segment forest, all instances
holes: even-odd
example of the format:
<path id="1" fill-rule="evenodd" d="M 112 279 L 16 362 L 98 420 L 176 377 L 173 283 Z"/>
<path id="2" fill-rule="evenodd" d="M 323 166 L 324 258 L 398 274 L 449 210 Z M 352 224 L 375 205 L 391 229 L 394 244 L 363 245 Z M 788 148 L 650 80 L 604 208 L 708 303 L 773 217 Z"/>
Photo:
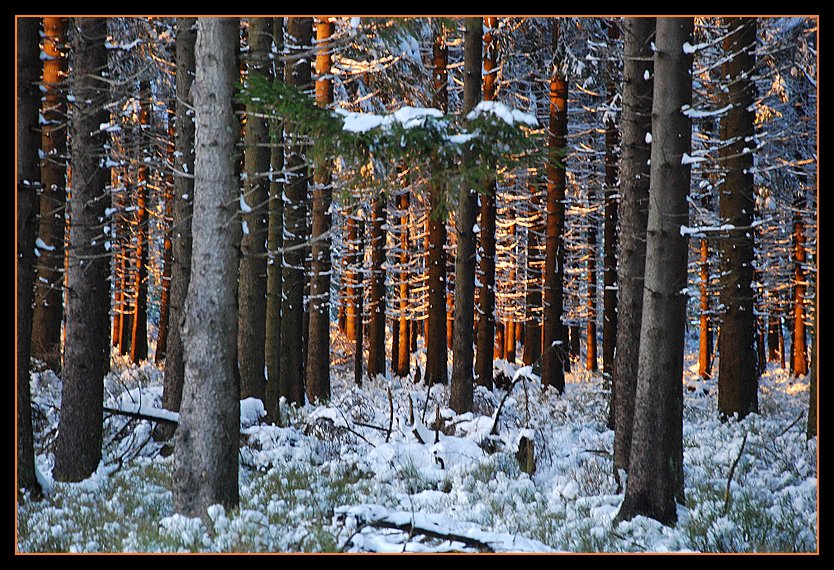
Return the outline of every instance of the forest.
<path id="1" fill-rule="evenodd" d="M 16 362 L 15 553 L 55 552 L 820 552 L 817 471 L 818 17 L 17 17 L 16 22 Z"/>

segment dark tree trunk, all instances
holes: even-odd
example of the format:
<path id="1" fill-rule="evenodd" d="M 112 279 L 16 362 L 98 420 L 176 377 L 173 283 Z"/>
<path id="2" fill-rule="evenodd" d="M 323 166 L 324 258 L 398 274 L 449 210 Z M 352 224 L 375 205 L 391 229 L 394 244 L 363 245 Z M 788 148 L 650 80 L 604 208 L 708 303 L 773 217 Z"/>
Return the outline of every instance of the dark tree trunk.
<path id="1" fill-rule="evenodd" d="M 372 209 L 371 244 L 371 278 L 369 312 L 369 344 L 367 373 L 370 378 L 385 374 L 385 271 L 383 267 L 385 259 L 385 211 L 383 199 L 378 196 L 373 199 Z"/>
<path id="2" fill-rule="evenodd" d="M 807 439 L 811 439 L 817 435 L 818 422 L 817 413 L 818 402 L 817 389 L 817 347 L 818 349 L 816 327 L 814 326 L 811 333 L 811 353 L 810 374 L 809 403 L 808 418 L 806 432 Z M 819 314 L 815 310 L 814 315 Z"/>
<path id="3" fill-rule="evenodd" d="M 682 49 L 683 43 L 692 41 L 693 18 L 658 18 L 657 23 L 654 93 L 652 111 L 651 196 L 647 234 L 643 311 L 631 454 L 625 497 L 616 520 L 629 520 L 638 515 L 653 518 L 664 524 L 673 524 L 677 521 L 676 501 L 683 502 L 683 449 L 682 440 L 683 402 L 682 385 L 686 298 L 682 291 L 687 285 L 687 238 L 680 233 L 681 226 L 688 223 L 688 196 L 690 185 L 690 166 L 682 163 L 682 157 L 691 151 L 691 122 L 680 110 L 692 102 L 692 56 Z"/>
<path id="4" fill-rule="evenodd" d="M 447 360 L 448 362 L 446 335 L 446 272 L 447 258 L 445 249 L 446 241 L 446 212 L 442 202 L 442 189 L 436 181 L 429 184 L 429 200 L 430 210 L 428 224 L 428 304 L 426 347 L 426 384 L 448 383 Z M 446 112 L 448 104 L 447 83 L 448 78 L 447 69 L 448 50 L 442 31 L 435 37 L 433 48 L 434 74 L 433 72 L 434 107 Z"/>
<path id="5" fill-rule="evenodd" d="M 364 311 L 363 307 L 364 295 L 364 272 L 361 263 L 356 271 L 357 279 L 357 284 L 355 289 L 356 295 L 356 307 L 357 311 L 356 328 L 356 336 L 354 346 L 354 382 L 360 386 L 363 375 L 363 356 L 364 336 L 363 315 Z M 357 248 L 359 253 L 364 251 L 364 225 L 362 220 L 357 219 Z M 365 257 L 360 253 L 359 260 Z"/>
<path id="6" fill-rule="evenodd" d="M 173 201 L 175 192 L 173 170 L 170 171 L 165 178 L 165 187 L 163 198 L 164 217 L 163 218 L 165 230 L 163 245 L 163 263 L 162 280 L 160 296 L 160 311 L 155 360 L 158 365 L 166 356 L 170 316 L 171 267 L 173 250 L 172 234 L 173 230 Z M 168 119 L 167 138 L 167 167 L 171 169 L 175 167 L 175 125 L 176 105 L 175 101 L 169 101 L 167 107 Z"/>
<path id="7" fill-rule="evenodd" d="M 619 177 L 622 200 L 619 208 L 620 236 L 620 247 L 618 277 L 618 310 L 617 349 L 614 362 L 613 379 L 615 422 L 614 457 L 614 472 L 619 482 L 619 469 L 628 471 L 631 446 L 643 302 L 643 283 L 646 255 L 646 234 L 650 177 L 649 161 L 652 149 L 644 134 L 652 130 L 652 110 L 653 68 L 651 44 L 655 33 L 655 18 L 626 18 L 623 25 L 624 39 L 624 50 L 622 132 L 622 154 Z"/>
<path id="8" fill-rule="evenodd" d="M 563 333 L 562 314 L 564 266 L 564 248 L 563 244 L 566 177 L 565 151 L 567 131 L 567 83 L 556 65 L 550 81 L 550 99 L 548 145 L 549 156 L 547 161 L 546 236 L 544 279 L 543 346 L 542 385 L 554 387 L 560 394 L 565 390 L 564 362 L 567 358 L 566 346 L 567 338 Z M 559 20 L 553 22 L 552 44 L 554 51 L 558 48 Z"/>
<path id="9" fill-rule="evenodd" d="M 284 256 L 283 279 L 279 395 L 286 397 L 289 402 L 303 404 L 305 395 L 303 379 L 304 347 L 304 313 L 305 253 L 304 244 L 307 240 L 307 229 L 306 225 L 307 207 L 308 174 L 303 144 L 292 137 L 292 125 L 288 123 L 286 131 L 290 137 L 286 154 L 286 183 L 284 197 Z M 313 30 L 312 18 L 293 17 L 288 19 L 286 41 L 291 54 L 311 50 Z M 287 63 L 285 79 L 287 83 L 300 89 L 309 89 L 311 85 L 311 68 L 309 59 L 303 58 Z"/>
<path id="10" fill-rule="evenodd" d="M 475 382 L 492 390 L 493 384 L 493 373 L 494 345 L 496 336 L 495 325 L 495 263 L 496 243 L 495 239 L 496 221 L 496 187 L 494 175 L 489 175 L 485 183 L 484 191 L 480 196 L 479 269 L 477 345 L 475 368 Z M 484 22 L 483 46 L 483 101 L 493 101 L 496 96 L 498 65 L 498 47 L 493 36 L 497 26 L 497 17 L 487 17 Z"/>
<path id="11" fill-rule="evenodd" d="M 200 18 L 198 28 L 195 55 L 197 64 L 193 92 L 196 122 L 195 153 L 195 186 L 192 278 L 188 290 L 186 320 L 183 328 L 185 347 L 185 381 L 175 448 L 173 496 L 175 511 L 186 516 L 208 519 L 207 508 L 218 503 L 228 508 L 236 507 L 239 501 L 238 483 L 239 407 L 240 387 L 236 372 L 238 250 L 242 227 L 235 221 L 240 187 L 236 172 L 239 127 L 232 106 L 239 71 L 234 57 L 238 48 L 239 20 L 232 18 Z"/>
<path id="12" fill-rule="evenodd" d="M 473 342 L 475 263 L 475 234 L 473 230 L 476 220 L 477 206 L 475 193 L 467 183 L 462 183 L 459 190 L 456 221 L 457 245 L 455 260 L 453 363 L 451 383 L 450 407 L 458 413 L 471 412 L 473 397 L 473 361 L 474 351 Z M 466 18 L 464 37 L 464 80 L 462 112 L 464 116 L 474 108 L 481 98 L 482 52 L 483 23 L 481 18 Z M 463 161 L 468 165 L 474 158 L 464 153 Z"/>
<path id="13" fill-rule="evenodd" d="M 709 253 L 708 244 L 706 239 L 701 239 L 700 248 L 699 285 L 700 295 L 699 310 L 700 308 L 699 323 L 699 374 L 700 378 L 705 379 L 711 378 L 711 338 L 710 331 L 709 310 L 710 306 L 708 289 L 709 281 Z"/>
<path id="14" fill-rule="evenodd" d="M 804 299 L 807 286 L 804 266 L 806 262 L 805 239 L 805 226 L 802 216 L 802 210 L 806 207 L 804 196 L 799 194 L 794 204 L 795 211 L 794 218 L 794 286 L 792 339 L 791 346 L 791 368 L 793 376 L 800 376 L 808 373 Z"/>
<path id="15" fill-rule="evenodd" d="M 541 198 L 539 190 L 535 184 L 530 184 L 531 195 L 529 216 L 533 217 L 527 233 L 527 289 L 525 301 L 525 315 L 523 353 L 522 361 L 524 365 L 531 365 L 541 358 L 541 317 L 538 310 L 542 304 L 542 268 L 540 259 L 542 238 L 544 231 L 544 225 L 540 207 Z"/>
<path id="16" fill-rule="evenodd" d="M 570 359 L 578 360 L 580 356 L 581 346 L 581 330 L 579 325 L 571 325 L 569 328 L 569 341 L 570 345 L 569 352 Z"/>
<path id="17" fill-rule="evenodd" d="M 66 74 L 67 70 L 66 45 L 67 18 L 48 17 L 43 19 L 43 82 L 41 138 L 42 157 L 40 175 L 42 186 L 38 235 L 48 248 L 39 248 L 39 256 L 37 260 L 34 319 L 32 325 L 32 356 L 44 361 L 47 367 L 56 370 L 60 369 L 61 353 L 61 328 L 63 312 L 64 254 L 64 216 L 66 205 L 66 161 L 67 141 L 66 118 Z"/>
<path id="18" fill-rule="evenodd" d="M 246 228 L 241 241 L 241 257 L 239 271 L 239 283 L 238 358 L 241 381 L 241 398 L 255 397 L 264 401 L 266 389 L 265 371 L 266 305 L 267 278 L 266 273 L 266 247 L 268 227 L 269 180 L 266 174 L 269 170 L 271 155 L 269 144 L 269 126 L 266 119 L 258 116 L 250 106 L 246 111 L 246 123 L 244 139 L 244 168 L 245 176 L 242 199 L 248 207 L 242 216 Z M 245 59 L 248 76 L 259 75 L 266 78 L 271 77 L 271 66 L 269 58 L 272 42 L 272 18 L 250 18 L 248 34 L 249 49 Z"/>
<path id="19" fill-rule="evenodd" d="M 147 318 L 148 276 L 148 207 L 149 193 L 148 188 L 149 176 L 147 164 L 144 160 L 150 151 L 149 146 L 146 142 L 150 125 L 150 83 L 144 80 L 140 85 L 140 108 L 139 115 L 141 156 L 137 170 L 137 203 L 136 226 L 136 243 L 135 256 L 136 270 L 134 275 L 135 283 L 133 288 L 136 292 L 136 301 L 132 324 L 130 356 L 132 362 L 136 364 L 148 358 Z"/>
<path id="20" fill-rule="evenodd" d="M 598 223 L 596 217 L 593 213 L 589 213 L 588 218 L 589 225 L 588 234 L 587 296 L 587 301 L 588 320 L 586 324 L 586 360 L 585 367 L 587 371 L 598 371 L 597 352 L 597 263 Z M 593 209 L 596 198 L 596 193 L 592 185 L 589 189 L 589 209 Z"/>
<path id="21" fill-rule="evenodd" d="M 606 384 L 610 386 L 613 376 L 613 369 L 616 346 L 617 314 L 617 235 L 619 190 L 618 177 L 619 148 L 620 144 L 618 127 L 613 109 L 606 115 L 605 128 L 605 188 L 604 193 L 605 205 L 603 273 L 604 292 L 603 297 L 603 329 L 602 333 L 603 357 L 603 376 Z M 607 97 L 609 104 L 613 106 L 617 92 L 617 73 L 615 61 L 611 59 L 608 63 Z M 619 26 L 615 21 L 608 20 L 608 30 L 609 50 L 613 50 L 615 42 L 620 39 Z M 613 429 L 614 401 L 612 397 L 612 408 L 609 423 Z"/>
<path id="22" fill-rule="evenodd" d="M 308 401 L 313 402 L 330 400 L 330 283 L 331 264 L 330 259 L 331 242 L 329 235 L 331 224 L 330 208 L 332 197 L 332 188 L 330 165 L 323 161 L 315 165 L 312 195 L 312 223 L 311 227 L 312 251 L 309 311 L 309 326 L 308 349 L 306 356 L 306 392 Z M 334 24 L 328 19 L 316 21 L 316 68 L 317 78 L 315 86 L 316 104 L 325 109 L 333 103 L 333 81 L 330 75 L 332 62 L 329 39 L 333 32 Z"/>
<path id="23" fill-rule="evenodd" d="M 722 144 L 719 155 L 722 160 L 724 183 L 719 189 L 721 224 L 730 224 L 737 228 L 720 237 L 721 303 L 724 307 L 719 342 L 718 409 L 722 416 L 729 417 L 735 414 L 740 418 L 758 410 L 757 386 L 758 382 L 755 346 L 755 321 L 752 290 L 754 250 L 752 222 L 754 213 L 753 152 L 743 152 L 743 148 L 752 146 L 748 139 L 754 135 L 754 114 L 755 87 L 752 76 L 755 65 L 756 18 L 727 18 L 729 35 L 724 40 L 724 51 L 729 59 L 722 64 L 721 76 L 728 78 L 727 102 L 733 106 L 721 120 L 720 127 Z"/>
<path id="24" fill-rule="evenodd" d="M 268 248 L 266 306 L 265 340 L 265 364 L 267 372 L 267 383 L 265 393 L 266 420 L 277 424 L 280 377 L 281 318 L 282 272 L 283 224 L 284 163 L 283 124 L 273 124 L 271 136 L 272 145 L 271 152 L 267 244 Z M 273 18 L 273 36 L 276 49 L 280 54 L 284 45 L 284 18 Z M 277 60 L 273 62 L 274 68 L 273 81 L 284 81 L 284 64 Z"/>
<path id="25" fill-rule="evenodd" d="M 173 242 L 170 301 L 170 330 L 166 350 L 166 360 L 162 404 L 165 409 L 179 411 L 182 398 L 184 375 L 184 344 L 182 327 L 185 321 L 185 302 L 191 278 L 192 244 L 192 215 L 194 195 L 194 155 L 195 123 L 191 109 L 192 101 L 191 92 L 195 71 L 196 18 L 176 18 L 176 61 L 177 65 L 176 86 L 177 95 L 176 112 L 176 132 L 174 160 Z M 156 439 L 166 439 L 175 431 L 172 426 L 159 425 L 154 432 Z"/>
<path id="26" fill-rule="evenodd" d="M 347 212 L 345 218 L 347 242 L 345 246 L 347 250 L 345 257 L 345 263 L 342 282 L 343 288 L 343 300 L 345 319 L 345 334 L 348 341 L 355 341 L 357 325 L 356 290 L 358 254 L 356 246 L 357 236 L 356 221 L 352 213 Z"/>
<path id="27" fill-rule="evenodd" d="M 16 27 L 17 51 L 17 201 L 17 246 L 16 317 L 17 399 L 16 403 L 17 457 L 16 490 L 25 489 L 37 497 L 42 493 L 36 477 L 30 391 L 30 353 L 31 349 L 34 287 L 34 253 L 37 230 L 37 190 L 40 180 L 38 153 L 40 146 L 35 130 L 38 126 L 39 94 L 37 83 L 39 76 L 39 18 L 18 18 Z"/>
<path id="28" fill-rule="evenodd" d="M 55 456 L 54 478 L 61 481 L 79 481 L 91 475 L 97 468 L 101 458 L 103 399 L 103 379 L 109 368 L 109 258 L 105 245 L 102 221 L 110 201 L 105 189 L 109 179 L 109 171 L 101 166 L 107 135 L 98 127 L 109 120 L 104 106 L 109 94 L 96 79 L 107 66 L 107 51 L 105 47 L 107 24 L 104 18 L 73 18 L 73 65 L 69 76 L 73 96 L 79 104 L 73 105 L 71 122 L 72 160 L 72 196 L 70 202 L 70 225 L 66 320 L 66 338 L 63 367 L 62 407 Z"/>

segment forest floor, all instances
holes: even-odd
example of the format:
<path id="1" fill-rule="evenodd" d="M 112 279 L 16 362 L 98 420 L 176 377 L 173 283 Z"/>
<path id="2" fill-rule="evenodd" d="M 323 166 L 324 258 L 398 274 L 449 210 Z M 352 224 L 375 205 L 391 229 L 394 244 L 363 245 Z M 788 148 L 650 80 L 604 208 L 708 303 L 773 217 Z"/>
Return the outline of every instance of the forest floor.
<path id="1" fill-rule="evenodd" d="M 17 548 L 23 552 L 241 551 L 414 552 L 477 551 L 661 552 L 668 551 L 731 552 L 815 551 L 817 547 L 817 439 L 805 440 L 809 379 L 795 379 L 771 363 L 759 383 L 759 412 L 739 421 L 719 421 L 716 380 L 698 380 L 695 344 L 689 340 L 684 373 L 684 458 L 686 502 L 678 507 L 678 525 L 672 529 L 644 517 L 616 524 L 611 523 L 623 498 L 612 472 L 613 432 L 606 427 L 608 394 L 598 373 L 587 373 L 575 362 L 563 396 L 542 388 L 536 377 L 525 370 L 501 409 L 496 435 L 489 435 L 506 391 L 476 389 L 474 412 L 457 415 L 448 408 L 448 386 L 427 387 L 410 379 L 377 379 L 354 385 L 349 345 L 338 338 L 333 341 L 332 400 L 328 405 L 284 409 L 282 427 L 261 423 L 258 402 L 244 401 L 241 408 L 240 507 L 229 511 L 212 506 L 209 524 L 173 513 L 171 488 L 173 457 L 151 438 L 152 422 L 106 414 L 104 458 L 95 475 L 80 483 L 59 483 L 51 478 L 61 387 L 59 378 L 51 371 L 32 373 L 37 468 L 49 494 L 39 502 L 24 497 L 18 505 Z M 161 406 L 162 372 L 151 363 L 130 367 L 114 356 L 114 371 L 105 379 L 105 405 L 114 407 L 142 401 L 142 406 Z M 523 471 L 518 456 L 530 467 L 529 456 L 517 452 L 523 437 L 533 441 L 535 469 L 532 475 Z M 498 361 L 496 367 L 514 375 L 515 368 Z"/>

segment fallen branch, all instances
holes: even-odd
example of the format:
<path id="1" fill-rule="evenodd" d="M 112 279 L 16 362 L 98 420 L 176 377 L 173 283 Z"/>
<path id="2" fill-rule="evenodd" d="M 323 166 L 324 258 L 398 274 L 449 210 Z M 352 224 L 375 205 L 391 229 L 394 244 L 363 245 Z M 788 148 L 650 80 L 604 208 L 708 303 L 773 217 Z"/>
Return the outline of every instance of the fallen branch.
<path id="1" fill-rule="evenodd" d="M 746 442 L 748 433 L 745 432 L 738 454 L 731 466 L 726 487 L 725 496 L 724 511 L 725 515 L 728 512 L 731 501 L 731 495 L 730 488 L 733 475 L 742 455 Z"/>
<path id="2" fill-rule="evenodd" d="M 800 413 L 794 421 L 784 429 L 781 433 L 776 436 L 776 438 L 780 437 L 786 433 L 793 427 L 802 419 L 805 414 L 804 410 L 803 412 L 800 412 Z"/>
<path id="3" fill-rule="evenodd" d="M 397 530 L 408 533 L 409 537 L 416 535 L 421 535 L 432 538 L 454 542 L 459 542 L 470 548 L 474 548 L 481 552 L 491 553 L 495 552 L 494 548 L 489 544 L 467 536 L 451 533 L 442 532 L 418 526 L 412 522 L 398 523 L 385 519 L 369 520 L 357 527 L 357 531 L 350 537 L 349 542 L 359 532 L 366 527 Z"/>
<path id="4" fill-rule="evenodd" d="M 389 408 L 389 424 L 388 429 L 386 434 L 385 443 L 388 443 L 392 430 L 394 417 L 393 400 L 390 385 L 387 385 L 387 392 Z"/>
<path id="5" fill-rule="evenodd" d="M 166 423 L 177 425 L 179 420 L 172 416 L 160 415 L 156 415 L 152 413 L 147 413 L 151 410 L 146 409 L 140 412 L 109 407 L 106 406 L 103 408 L 104 412 L 119 415 L 123 415 L 129 417 L 151 421 Z M 171 413 L 170 411 L 161 409 L 157 411 Z"/>

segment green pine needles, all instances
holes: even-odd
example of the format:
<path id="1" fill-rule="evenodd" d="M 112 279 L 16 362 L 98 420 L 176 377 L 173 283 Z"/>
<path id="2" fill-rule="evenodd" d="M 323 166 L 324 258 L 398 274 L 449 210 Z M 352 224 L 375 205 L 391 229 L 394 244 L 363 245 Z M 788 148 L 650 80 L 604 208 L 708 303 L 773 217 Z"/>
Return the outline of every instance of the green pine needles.
<path id="1" fill-rule="evenodd" d="M 443 113 L 437 109 L 406 107 L 385 114 L 357 113 L 340 109 L 330 110 L 318 107 L 309 94 L 283 82 L 252 75 L 240 93 L 247 107 L 265 114 L 275 123 L 283 122 L 287 144 L 304 144 L 307 158 L 314 165 L 330 164 L 342 182 L 341 189 L 347 201 L 351 189 L 370 189 L 382 192 L 406 169 L 411 175 L 431 180 L 432 185 L 441 189 L 453 189 L 465 184 L 484 192 L 489 187 L 485 182 L 504 171 L 542 165 L 548 156 L 544 148 L 544 132 L 538 125 L 534 117 L 497 102 L 483 102 L 465 117 Z M 452 207 L 457 192 L 445 192 L 439 206 L 445 211 L 432 213 L 441 216 Z"/>

